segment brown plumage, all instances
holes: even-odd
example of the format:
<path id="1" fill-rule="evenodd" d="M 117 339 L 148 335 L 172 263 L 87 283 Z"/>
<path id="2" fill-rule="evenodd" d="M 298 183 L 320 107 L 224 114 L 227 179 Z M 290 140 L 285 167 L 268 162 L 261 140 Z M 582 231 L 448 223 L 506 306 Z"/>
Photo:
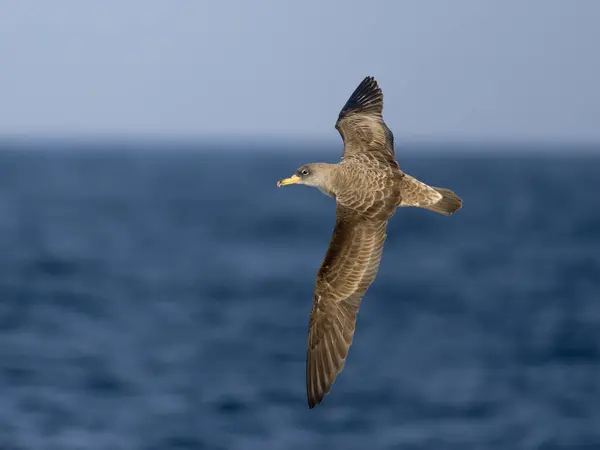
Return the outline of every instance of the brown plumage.
<path id="1" fill-rule="evenodd" d="M 386 236 L 387 222 L 398 207 L 412 206 L 424 208 L 445 215 L 450 215 L 462 207 L 462 201 L 453 191 L 443 188 L 431 187 L 402 172 L 395 158 L 393 135 L 382 118 L 383 100 L 382 91 L 371 76 L 361 82 L 340 112 L 336 126 L 343 139 L 344 149 L 341 161 L 337 164 L 313 163 L 300 167 L 292 177 L 279 181 L 277 185 L 300 184 L 316 187 L 336 200 L 336 221 L 331 241 L 323 262 L 318 271 L 309 328 L 306 373 L 308 404 L 311 409 L 322 401 L 343 368 L 353 339 L 360 303 L 365 293 L 376 277 Z"/>

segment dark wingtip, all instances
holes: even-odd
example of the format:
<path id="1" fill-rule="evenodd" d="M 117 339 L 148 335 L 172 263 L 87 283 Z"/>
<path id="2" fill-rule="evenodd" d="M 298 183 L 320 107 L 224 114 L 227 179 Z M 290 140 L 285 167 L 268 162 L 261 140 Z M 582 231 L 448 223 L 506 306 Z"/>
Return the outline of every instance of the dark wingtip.
<path id="1" fill-rule="evenodd" d="M 370 76 L 365 77 L 352 94 L 342 109 L 338 117 L 338 121 L 342 119 L 351 113 L 377 114 L 381 116 L 383 107 L 383 96 L 382 91 L 374 77 Z"/>
<path id="2" fill-rule="evenodd" d="M 314 389 L 309 380 L 310 380 L 309 376 L 307 376 L 307 397 L 308 405 L 309 409 L 312 409 L 320 403 L 323 397 L 322 395 L 319 395 L 319 391 Z"/>
<path id="3" fill-rule="evenodd" d="M 313 409 L 314 408 L 319 404 L 321 403 L 322 398 L 320 399 L 309 396 L 308 399 L 308 403 L 309 409 Z"/>

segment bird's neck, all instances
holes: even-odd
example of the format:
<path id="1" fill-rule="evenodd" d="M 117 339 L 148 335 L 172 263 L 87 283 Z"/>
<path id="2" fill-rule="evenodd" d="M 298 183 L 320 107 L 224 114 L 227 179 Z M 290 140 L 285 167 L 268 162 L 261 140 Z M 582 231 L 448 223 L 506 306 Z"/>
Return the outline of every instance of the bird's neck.
<path id="1" fill-rule="evenodd" d="M 320 191 L 329 196 L 335 198 L 336 196 L 336 191 L 335 189 L 337 185 L 336 181 L 338 176 L 338 164 L 320 163 L 321 176 L 319 180 L 319 184 L 316 186 Z"/>

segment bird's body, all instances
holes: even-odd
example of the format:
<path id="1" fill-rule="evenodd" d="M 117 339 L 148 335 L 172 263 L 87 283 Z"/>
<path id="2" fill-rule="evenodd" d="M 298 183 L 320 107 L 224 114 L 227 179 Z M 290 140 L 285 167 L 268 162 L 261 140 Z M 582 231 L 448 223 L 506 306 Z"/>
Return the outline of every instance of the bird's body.
<path id="1" fill-rule="evenodd" d="M 368 76 L 356 89 L 340 112 L 336 126 L 344 141 L 344 153 L 338 164 L 312 163 L 300 167 L 292 177 L 279 181 L 278 186 L 290 184 L 304 184 L 315 187 L 336 200 L 336 222 L 331 242 L 317 276 L 312 312 L 310 317 L 306 374 L 308 402 L 310 409 L 320 403 L 343 368 L 354 334 L 356 318 L 362 298 L 376 276 L 385 240 L 388 220 L 394 213 L 397 207 L 410 206 L 422 207 L 449 216 L 462 206 L 461 199 L 448 189 L 431 187 L 404 173 L 395 160 L 393 134 L 382 119 L 383 95 L 375 80 Z"/>

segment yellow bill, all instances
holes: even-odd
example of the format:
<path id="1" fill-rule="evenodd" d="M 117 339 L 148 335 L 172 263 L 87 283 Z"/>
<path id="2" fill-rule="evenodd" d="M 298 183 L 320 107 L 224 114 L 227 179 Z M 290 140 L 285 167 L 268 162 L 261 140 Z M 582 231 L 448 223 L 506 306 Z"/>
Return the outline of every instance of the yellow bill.
<path id="1" fill-rule="evenodd" d="M 279 187 L 292 184 L 298 184 L 301 179 L 299 176 L 294 174 L 291 177 L 280 180 L 277 183 L 277 187 Z"/>

